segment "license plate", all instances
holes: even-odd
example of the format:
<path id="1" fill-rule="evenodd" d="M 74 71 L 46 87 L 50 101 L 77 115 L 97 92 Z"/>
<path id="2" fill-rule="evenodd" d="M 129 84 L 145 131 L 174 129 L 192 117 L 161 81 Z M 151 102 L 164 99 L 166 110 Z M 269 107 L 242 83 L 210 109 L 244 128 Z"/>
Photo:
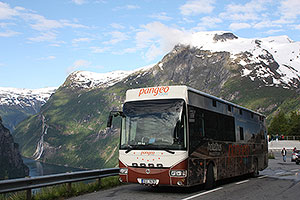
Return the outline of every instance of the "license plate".
<path id="1" fill-rule="evenodd" d="M 159 181 L 158 179 L 146 179 L 138 178 L 138 182 L 141 184 L 150 185 L 156 185 L 160 182 Z"/>

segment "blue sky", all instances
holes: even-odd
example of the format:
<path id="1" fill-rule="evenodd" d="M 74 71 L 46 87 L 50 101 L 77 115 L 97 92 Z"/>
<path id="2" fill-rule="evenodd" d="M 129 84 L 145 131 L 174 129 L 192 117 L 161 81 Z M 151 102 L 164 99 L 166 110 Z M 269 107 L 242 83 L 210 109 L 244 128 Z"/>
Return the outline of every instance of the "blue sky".
<path id="1" fill-rule="evenodd" d="M 295 41 L 300 41 L 300 0 L 238 0 L 234 1 L 198 0 L 88 0 L 14 0 L 5 1 L 0 0 L 0 87 L 37 88 L 60 86 L 65 80 L 69 73 L 76 70 L 84 70 L 102 73 L 117 70 L 131 70 L 157 62 L 177 44 L 176 35 L 201 31 L 229 31 L 240 37 L 249 38 L 257 38 L 280 35 L 286 35 Z"/>

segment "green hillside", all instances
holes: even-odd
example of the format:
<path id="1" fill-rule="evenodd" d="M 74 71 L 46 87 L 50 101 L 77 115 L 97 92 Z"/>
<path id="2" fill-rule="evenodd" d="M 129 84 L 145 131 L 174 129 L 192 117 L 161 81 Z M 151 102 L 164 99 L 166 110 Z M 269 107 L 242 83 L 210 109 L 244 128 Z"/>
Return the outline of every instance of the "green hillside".
<path id="1" fill-rule="evenodd" d="M 264 82 L 257 78 L 253 81 L 248 77 L 240 76 L 241 67 L 232 61 L 228 52 L 218 52 L 214 53 L 193 48 L 180 46 L 167 55 L 155 66 L 147 71 L 142 71 L 134 73 L 110 87 L 89 89 L 74 87 L 70 76 L 42 108 L 40 113 L 31 117 L 19 124 L 15 132 L 15 139 L 19 143 L 22 154 L 28 157 L 32 157 L 41 138 L 43 123 L 41 119 L 45 118 L 44 125 L 49 128 L 43 138 L 43 153 L 40 159 L 46 162 L 76 167 L 95 168 L 113 167 L 118 164 L 119 123 L 117 119 L 115 125 L 113 129 L 106 129 L 106 121 L 110 110 L 120 110 L 125 97 L 126 90 L 131 88 L 146 87 L 161 85 L 186 85 L 225 99 L 270 116 L 279 109 L 289 112 L 300 108 L 300 96 L 295 89 L 286 89 L 280 86 L 276 87 L 265 86 Z"/>

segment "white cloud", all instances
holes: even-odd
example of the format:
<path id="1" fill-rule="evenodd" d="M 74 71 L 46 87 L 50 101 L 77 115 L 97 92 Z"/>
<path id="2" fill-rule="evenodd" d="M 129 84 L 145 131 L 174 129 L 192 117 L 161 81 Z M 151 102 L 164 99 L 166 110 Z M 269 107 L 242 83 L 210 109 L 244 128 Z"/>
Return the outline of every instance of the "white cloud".
<path id="1" fill-rule="evenodd" d="M 182 15 L 188 16 L 192 15 L 196 15 L 204 13 L 210 13 L 212 12 L 214 8 L 213 4 L 215 3 L 215 0 L 190 0 L 185 4 L 180 7 L 180 11 Z"/>
<path id="2" fill-rule="evenodd" d="M 15 16 L 19 15 L 18 8 L 11 8 L 9 5 L 9 4 L 1 2 L 0 3 L 0 17 L 1 21 L 3 19 L 9 19 Z"/>
<path id="3" fill-rule="evenodd" d="M 280 19 L 272 21 L 274 24 L 289 24 L 294 23 L 294 21 L 290 19 L 285 19 L 281 17 Z"/>
<path id="4" fill-rule="evenodd" d="M 83 4 L 88 2 L 85 0 L 72 0 L 72 2 L 78 5 L 82 5 Z"/>
<path id="5" fill-rule="evenodd" d="M 0 22 L 0 27 L 3 28 L 7 28 L 8 26 L 17 25 L 14 23 L 8 23 L 2 22 L 1 24 Z"/>
<path id="6" fill-rule="evenodd" d="M 285 30 L 281 29 L 276 29 L 272 30 L 269 30 L 265 32 L 266 34 L 271 35 L 272 35 L 279 32 L 283 32 Z"/>
<path id="7" fill-rule="evenodd" d="M 136 5 L 126 5 L 124 6 L 120 6 L 113 9 L 113 11 L 126 10 L 131 10 L 140 9 L 140 7 Z"/>
<path id="8" fill-rule="evenodd" d="M 253 0 L 245 4 L 230 4 L 227 6 L 227 10 L 228 12 L 239 13 L 239 12 L 244 13 L 260 12 L 266 10 L 266 9 L 265 5 L 271 1 L 269 1 Z"/>
<path id="9" fill-rule="evenodd" d="M 229 27 L 230 29 L 234 31 L 242 29 L 251 28 L 251 25 L 247 23 L 231 23 Z"/>
<path id="10" fill-rule="evenodd" d="M 298 0 L 283 0 L 285 1 L 281 1 L 281 4 L 279 8 L 280 14 L 281 14 L 283 19 L 296 19 L 299 14 L 300 16 L 300 1 Z"/>
<path id="11" fill-rule="evenodd" d="M 253 24 L 253 28 L 259 29 L 263 28 L 276 27 L 281 27 L 281 25 L 279 25 L 269 20 L 267 20 L 259 22 L 254 25 Z"/>
<path id="12" fill-rule="evenodd" d="M 92 53 L 103 53 L 109 50 L 111 48 L 109 47 L 91 47 L 92 51 Z"/>
<path id="13" fill-rule="evenodd" d="M 160 12 L 162 13 L 158 13 L 150 15 L 150 17 L 158 20 L 168 21 L 172 19 L 172 17 L 166 16 L 168 15 L 164 12 Z"/>
<path id="14" fill-rule="evenodd" d="M 46 56 L 48 57 L 43 57 L 37 60 L 53 60 L 57 58 L 54 56 Z"/>
<path id="15" fill-rule="evenodd" d="M 122 29 L 126 28 L 122 25 L 117 23 L 114 23 L 110 24 L 110 26 L 116 29 Z"/>
<path id="16" fill-rule="evenodd" d="M 71 21 L 65 20 L 50 20 L 41 15 L 30 13 L 26 13 L 28 14 L 24 14 L 25 19 L 33 22 L 32 23 L 30 26 L 35 30 L 40 31 L 44 31 L 61 28 L 65 27 L 78 28 L 87 28 L 89 27 L 79 24 L 69 22 Z"/>
<path id="17" fill-rule="evenodd" d="M 222 19 L 215 17 L 206 16 L 206 17 L 201 18 L 200 22 L 201 20 L 201 22 L 196 26 L 201 28 L 203 27 L 205 27 L 212 28 L 216 26 L 216 24 L 223 22 L 222 21 Z"/>
<path id="18" fill-rule="evenodd" d="M 19 32 L 11 31 L 12 30 L 8 30 L 4 32 L 0 32 L 0 37 L 11 37 L 21 34 Z"/>
<path id="19" fill-rule="evenodd" d="M 189 37 L 188 33 L 182 30 L 179 30 L 175 28 L 169 27 L 159 22 L 153 22 L 142 26 L 143 30 L 139 31 L 136 35 L 136 49 L 147 49 L 145 56 L 148 61 L 152 60 L 158 56 L 163 54 L 169 51 L 177 44 L 181 41 L 184 41 L 185 38 Z M 132 51 L 135 48 L 131 48 Z"/>
<path id="20" fill-rule="evenodd" d="M 300 30 L 300 23 L 299 25 L 295 25 L 294 28 L 298 30 Z"/>
<path id="21" fill-rule="evenodd" d="M 251 0 L 251 1 L 245 4 L 240 4 L 232 3 L 226 6 L 226 11 L 222 13 L 219 14 L 220 18 L 227 19 L 235 21 L 241 21 L 256 20 L 260 20 L 265 14 L 266 9 L 267 11 L 267 7 L 272 0 L 263 0 L 265 1 L 259 0 Z"/>
<path id="22" fill-rule="evenodd" d="M 57 34 L 53 32 L 42 32 L 39 36 L 35 37 L 28 38 L 28 40 L 35 42 L 53 41 L 56 40 L 57 36 Z"/>
<path id="23" fill-rule="evenodd" d="M 72 42 L 73 43 L 87 42 L 89 42 L 93 40 L 92 38 L 75 38 L 77 39 L 73 39 Z"/>
<path id="24" fill-rule="evenodd" d="M 27 19 L 34 21 L 34 24 L 29 25 L 34 29 L 39 31 L 52 30 L 50 29 L 62 28 L 63 26 L 59 21 L 55 20 L 49 20 L 42 16 L 37 14 L 27 13 L 29 14 L 26 14 Z"/>
<path id="25" fill-rule="evenodd" d="M 83 60 L 78 60 L 74 62 L 73 65 L 68 68 L 67 67 L 67 72 L 68 74 L 78 69 L 78 68 L 82 68 L 89 67 L 91 63 L 89 61 Z"/>
<path id="26" fill-rule="evenodd" d="M 75 28 L 87 28 L 89 27 L 77 23 L 73 23 L 68 20 L 54 20 L 48 19 L 41 15 L 35 13 L 34 11 L 26 9 L 22 7 L 17 7 L 11 8 L 9 4 L 0 2 L 0 20 L 14 20 L 14 22 L 1 22 L 0 27 L 7 30 L 0 32 L 0 37 L 11 37 L 20 34 L 20 33 L 12 30 L 8 30 L 8 25 L 16 25 L 17 22 L 23 23 L 22 26 L 26 26 L 27 25 L 33 29 L 40 32 L 37 37 L 29 37 L 28 39 L 33 42 L 50 41 L 54 41 L 59 33 L 57 29 L 68 27 Z"/>
<path id="27" fill-rule="evenodd" d="M 119 31 L 114 31 L 109 33 L 111 36 L 111 40 L 103 42 L 103 44 L 115 44 L 121 42 L 125 40 L 128 40 L 129 37 L 126 35 L 127 34 Z"/>

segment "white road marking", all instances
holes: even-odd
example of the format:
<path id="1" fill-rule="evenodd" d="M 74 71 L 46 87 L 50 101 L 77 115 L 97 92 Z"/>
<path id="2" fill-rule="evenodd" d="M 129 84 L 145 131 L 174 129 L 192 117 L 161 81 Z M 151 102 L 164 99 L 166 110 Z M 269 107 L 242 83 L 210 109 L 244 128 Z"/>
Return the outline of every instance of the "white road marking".
<path id="1" fill-rule="evenodd" d="M 249 181 L 250 180 L 245 180 L 243 181 L 242 181 L 235 183 L 237 185 L 245 183 Z"/>
<path id="2" fill-rule="evenodd" d="M 286 173 L 284 172 L 280 172 L 276 173 L 276 175 L 280 175 Z"/>
<path id="3" fill-rule="evenodd" d="M 299 169 L 295 169 L 290 171 L 295 172 L 299 171 Z"/>
<path id="4" fill-rule="evenodd" d="M 257 177 L 260 179 L 267 177 L 268 177 L 268 175 L 264 175 L 264 176 Z"/>
<path id="5" fill-rule="evenodd" d="M 219 190 L 223 189 L 223 187 L 218 187 L 220 188 L 217 188 L 204 192 L 191 196 L 183 199 L 181 200 L 187 200 L 192 199 L 196 197 L 203 196 L 203 195 L 211 193 Z"/>

